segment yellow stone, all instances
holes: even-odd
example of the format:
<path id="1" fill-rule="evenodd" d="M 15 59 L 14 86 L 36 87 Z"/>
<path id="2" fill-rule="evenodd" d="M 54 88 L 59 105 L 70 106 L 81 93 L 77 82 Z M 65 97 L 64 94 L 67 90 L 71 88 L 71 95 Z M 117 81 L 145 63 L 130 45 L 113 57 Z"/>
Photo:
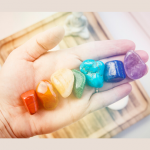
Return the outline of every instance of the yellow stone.
<path id="1" fill-rule="evenodd" d="M 69 96 L 71 93 L 73 89 L 74 80 L 74 76 L 72 71 L 68 69 L 61 69 L 52 74 L 51 79 L 51 81 L 53 85 L 58 91 L 61 95 L 61 96 L 65 98 Z"/>

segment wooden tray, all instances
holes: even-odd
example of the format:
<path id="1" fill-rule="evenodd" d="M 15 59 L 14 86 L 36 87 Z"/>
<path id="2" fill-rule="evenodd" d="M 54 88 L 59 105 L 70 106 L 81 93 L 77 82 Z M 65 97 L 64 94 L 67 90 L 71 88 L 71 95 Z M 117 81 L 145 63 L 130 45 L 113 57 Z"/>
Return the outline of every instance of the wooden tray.
<path id="1" fill-rule="evenodd" d="M 139 120 L 143 118 L 150 113 L 150 99 L 144 89 L 141 85 L 139 81 L 135 81 L 137 82 L 132 82 L 132 91 L 129 96 L 129 102 L 127 106 L 123 109 L 119 111 L 115 111 L 108 108 L 104 108 L 97 111 L 86 116 L 82 119 L 66 127 L 55 132 L 50 134 L 41 135 L 38 137 L 45 138 L 101 138 L 108 138 L 113 136 L 135 123 Z M 4 39 L 0 41 L 0 64 L 3 65 L 10 52 L 22 44 L 35 35 L 45 30 L 58 25 L 64 25 L 65 18 L 71 13 L 67 12 L 63 13 L 57 13 L 35 24 Z M 84 40 L 79 37 L 71 37 L 73 36 L 64 37 L 62 41 L 60 42 L 59 47 L 63 49 L 76 46 L 87 42 L 101 40 L 106 40 L 113 39 L 103 23 L 101 19 L 97 13 L 84 13 L 88 20 L 88 28 L 90 32 L 90 37 L 88 40 Z"/>

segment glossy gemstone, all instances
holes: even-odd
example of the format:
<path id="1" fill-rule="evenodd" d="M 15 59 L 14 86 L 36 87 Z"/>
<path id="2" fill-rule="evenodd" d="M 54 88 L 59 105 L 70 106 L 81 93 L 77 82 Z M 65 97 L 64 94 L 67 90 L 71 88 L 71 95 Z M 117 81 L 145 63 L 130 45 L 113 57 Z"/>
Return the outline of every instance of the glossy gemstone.
<path id="1" fill-rule="evenodd" d="M 72 71 L 74 75 L 74 81 L 73 92 L 75 96 L 75 97 L 80 98 L 81 98 L 83 93 L 86 81 L 86 78 L 84 74 L 79 71 L 75 69 L 72 70 Z"/>
<path id="2" fill-rule="evenodd" d="M 44 108 L 50 110 L 56 108 L 57 105 L 59 100 L 58 99 L 58 93 L 51 83 L 51 82 L 47 80 L 45 80 L 41 81 L 37 86 L 36 91 L 38 97 L 42 104 Z"/>
<path id="3" fill-rule="evenodd" d="M 131 50 L 127 52 L 124 59 L 124 65 L 127 76 L 132 79 L 138 79 L 145 75 L 147 69 L 146 65 L 140 57 L 135 51 Z"/>
<path id="4" fill-rule="evenodd" d="M 104 77 L 104 81 L 107 82 L 118 82 L 124 80 L 126 77 L 124 66 L 122 62 L 117 60 L 112 60 L 114 61 L 110 61 L 105 64 Z"/>
<path id="5" fill-rule="evenodd" d="M 103 85 L 104 80 L 103 79 L 103 75 L 105 66 L 103 62 L 101 61 L 97 61 L 90 59 L 83 61 L 81 65 L 80 66 L 80 70 L 86 77 L 87 84 L 92 87 L 99 88 L 101 88 Z"/>
<path id="6" fill-rule="evenodd" d="M 36 94 L 34 90 L 30 90 L 26 92 L 21 95 L 21 99 L 22 99 L 26 108 L 31 115 L 36 113 L 38 110 L 38 104 Z"/>
<path id="7" fill-rule="evenodd" d="M 69 96 L 71 93 L 73 88 L 74 80 L 74 76 L 72 71 L 68 69 L 61 69 L 52 74 L 51 79 L 51 81 L 54 86 L 58 91 L 61 95 L 61 96 L 65 98 Z"/>

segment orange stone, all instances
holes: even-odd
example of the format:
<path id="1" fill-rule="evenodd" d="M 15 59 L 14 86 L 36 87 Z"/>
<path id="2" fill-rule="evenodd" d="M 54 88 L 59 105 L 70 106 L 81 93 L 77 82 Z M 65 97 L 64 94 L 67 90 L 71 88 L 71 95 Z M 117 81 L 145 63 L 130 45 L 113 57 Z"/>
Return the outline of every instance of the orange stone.
<path id="1" fill-rule="evenodd" d="M 43 81 L 39 81 L 41 82 L 37 85 L 36 92 L 39 99 L 43 105 L 44 108 L 50 110 L 56 108 L 58 103 L 58 93 L 51 83 L 50 81 L 46 80 L 41 80 Z"/>
<path id="2" fill-rule="evenodd" d="M 26 92 L 21 95 L 21 99 L 22 99 L 26 108 L 31 115 L 37 112 L 38 110 L 38 105 L 37 98 L 36 94 L 34 90 L 30 90 Z"/>

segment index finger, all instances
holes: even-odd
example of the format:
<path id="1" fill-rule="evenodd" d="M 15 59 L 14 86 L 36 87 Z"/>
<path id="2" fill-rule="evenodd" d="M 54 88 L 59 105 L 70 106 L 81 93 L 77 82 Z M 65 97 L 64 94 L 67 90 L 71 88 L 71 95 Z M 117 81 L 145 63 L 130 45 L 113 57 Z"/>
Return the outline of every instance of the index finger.
<path id="1" fill-rule="evenodd" d="M 126 54 L 127 51 L 131 50 L 135 50 L 135 46 L 134 42 L 133 42 L 129 40 L 107 40 L 105 41 L 96 41 L 84 44 L 81 45 L 73 48 L 71 52 L 78 56 L 81 61 L 83 61 L 87 59 L 91 59 L 98 60 L 103 59 L 109 57 L 120 55 Z"/>

